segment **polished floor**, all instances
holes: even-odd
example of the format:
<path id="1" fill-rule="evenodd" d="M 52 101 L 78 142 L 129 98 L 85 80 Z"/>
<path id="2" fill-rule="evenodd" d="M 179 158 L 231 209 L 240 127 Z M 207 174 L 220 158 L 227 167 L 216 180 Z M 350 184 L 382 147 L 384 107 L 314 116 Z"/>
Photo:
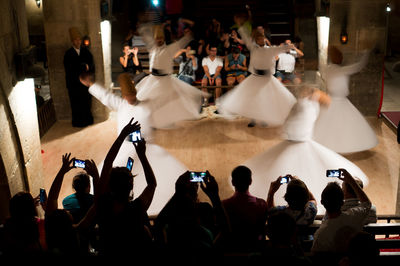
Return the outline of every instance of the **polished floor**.
<path id="1" fill-rule="evenodd" d="M 230 174 L 233 168 L 253 156 L 267 149 L 280 141 L 279 134 L 281 128 L 247 128 L 248 121 L 244 119 L 226 120 L 208 110 L 204 118 L 197 121 L 183 122 L 179 128 L 166 130 L 155 130 L 155 142 L 167 150 L 191 170 L 208 170 L 216 177 L 219 184 L 221 198 L 223 199 L 231 195 Z M 367 117 L 368 120 L 374 129 L 379 139 L 379 143 L 374 149 L 345 156 L 362 169 L 369 177 L 370 183 L 365 189 L 372 201 L 376 205 L 378 214 L 394 214 L 396 210 L 396 205 L 400 165 L 400 146 L 397 142 L 395 132 L 386 125 L 381 118 Z M 45 189 L 49 189 L 52 181 L 61 165 L 61 158 L 64 153 L 71 152 L 74 157 L 82 159 L 89 158 L 100 164 L 116 136 L 116 123 L 112 114 L 107 121 L 99 122 L 84 129 L 72 128 L 69 121 L 59 121 L 42 137 L 43 163 L 45 182 Z M 59 202 L 68 194 L 73 193 L 71 185 L 72 178 L 79 169 L 73 169 L 64 179 Z M 205 196 L 201 191 L 200 198 L 205 200 Z M 269 188 L 265 188 L 266 194 Z"/>

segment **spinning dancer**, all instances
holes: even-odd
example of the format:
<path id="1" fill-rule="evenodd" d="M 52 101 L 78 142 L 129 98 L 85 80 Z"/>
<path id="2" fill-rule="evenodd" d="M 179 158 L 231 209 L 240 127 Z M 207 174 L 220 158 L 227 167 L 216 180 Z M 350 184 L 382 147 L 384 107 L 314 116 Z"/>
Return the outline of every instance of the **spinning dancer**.
<path id="1" fill-rule="evenodd" d="M 357 152 L 370 149 L 376 146 L 378 141 L 375 133 L 364 117 L 347 98 L 349 91 L 348 87 L 350 75 L 358 72 L 367 64 L 368 58 L 368 53 L 364 53 L 360 61 L 354 64 L 346 66 L 341 66 L 343 57 L 339 49 L 334 46 L 330 46 L 328 50 L 329 57 L 332 64 L 321 67 L 321 73 L 326 82 L 327 90 L 331 97 L 332 101 L 329 107 L 321 110 L 319 117 L 315 125 L 314 136 L 314 140 L 331 149 L 339 153 L 346 153 Z"/>
<path id="2" fill-rule="evenodd" d="M 250 51 L 250 61 L 249 70 L 252 74 L 232 90 L 223 95 L 217 104 L 219 112 L 226 115 L 238 115 L 253 119 L 249 126 L 254 126 L 256 122 L 273 126 L 278 126 L 283 124 L 296 100 L 292 93 L 285 88 L 273 75 L 275 66 L 275 56 L 293 47 L 293 45 L 281 47 L 271 47 L 269 48 L 265 46 L 265 37 L 259 33 L 255 36 L 256 44 L 253 43 L 250 36 L 245 27 L 242 26 L 244 22 L 242 18 L 235 17 L 235 22 L 240 26 L 239 32 L 246 45 Z"/>
<path id="3" fill-rule="evenodd" d="M 128 73 L 123 73 L 118 77 L 118 81 L 121 87 L 122 97 L 115 94 L 110 90 L 105 89 L 101 84 L 95 82 L 93 76 L 88 74 L 80 76 L 81 82 L 85 85 L 89 87 L 89 92 L 107 107 L 117 112 L 118 134 L 132 117 L 141 124 L 141 136 L 147 141 L 146 152 L 149 161 L 152 166 L 155 176 L 159 177 L 157 182 L 158 186 L 151 205 L 148 211 L 148 215 L 157 215 L 160 210 L 174 193 L 174 186 L 171 186 L 181 174 L 188 170 L 187 168 L 165 150 L 152 142 L 152 132 L 151 125 L 149 120 L 150 112 L 146 103 L 140 102 L 136 99 L 136 90 Z M 126 166 L 128 157 L 132 157 L 134 161 L 132 170 L 133 174 L 137 175 L 135 179 L 134 193 L 140 194 L 146 186 L 143 170 L 141 166 L 132 142 L 129 140 L 125 140 L 120 149 L 113 166 Z"/>
<path id="4" fill-rule="evenodd" d="M 156 128 L 165 128 L 172 127 L 177 122 L 185 120 L 194 120 L 200 118 L 201 102 L 203 94 L 200 90 L 186 83 L 171 75 L 173 71 L 173 59 L 177 51 L 185 46 L 191 39 L 189 30 L 186 31 L 185 36 L 178 41 L 169 45 L 165 45 L 164 34 L 161 27 L 146 25 L 139 29 L 149 51 L 150 61 L 150 68 L 151 74 L 142 80 L 136 87 L 138 91 L 137 98 L 141 101 L 147 101 L 151 112 L 152 126 Z"/>
<path id="5" fill-rule="evenodd" d="M 312 135 L 315 122 L 318 116 L 320 104 L 328 105 L 330 100 L 328 95 L 317 89 L 302 87 L 299 92 L 298 100 L 291 111 L 283 127 L 283 136 L 285 140 L 270 148 L 265 152 L 256 156 L 244 163 L 248 167 L 253 171 L 253 184 L 250 189 L 251 193 L 258 197 L 264 197 L 271 182 L 276 180 L 279 176 L 283 176 L 287 174 L 296 175 L 304 181 L 309 189 L 315 196 L 318 202 L 320 202 L 320 196 L 327 183 L 339 180 L 326 177 L 326 170 L 343 168 L 353 175 L 362 180 L 365 185 L 368 181 L 366 175 L 354 164 L 335 152 L 312 140 Z M 275 196 L 276 201 L 276 205 L 285 205 L 283 194 L 285 189 L 280 189 Z M 322 207 L 317 211 L 322 214 L 324 210 Z"/>

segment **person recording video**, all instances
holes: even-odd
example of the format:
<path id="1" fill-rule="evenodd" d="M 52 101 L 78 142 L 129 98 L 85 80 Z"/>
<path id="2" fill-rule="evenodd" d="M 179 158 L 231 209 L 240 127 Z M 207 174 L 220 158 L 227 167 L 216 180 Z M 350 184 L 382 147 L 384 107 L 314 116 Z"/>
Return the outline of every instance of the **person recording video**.
<path id="1" fill-rule="evenodd" d="M 123 54 L 120 58 L 120 63 L 122 67 L 124 72 L 130 73 L 132 75 L 132 79 L 139 71 L 139 73 L 143 71 L 142 66 L 138 58 L 138 48 L 136 47 L 131 48 L 128 44 L 124 44 L 123 49 Z"/>

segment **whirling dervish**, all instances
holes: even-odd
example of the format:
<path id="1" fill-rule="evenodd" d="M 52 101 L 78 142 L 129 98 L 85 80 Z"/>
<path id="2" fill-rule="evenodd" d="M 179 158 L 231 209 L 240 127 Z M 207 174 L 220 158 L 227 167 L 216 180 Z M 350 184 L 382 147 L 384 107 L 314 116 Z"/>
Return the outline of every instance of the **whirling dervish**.
<path id="1" fill-rule="evenodd" d="M 146 140 L 146 154 L 156 176 L 158 185 L 151 205 L 148 210 L 148 215 L 157 215 L 166 202 L 174 193 L 174 188 L 172 185 L 181 174 L 187 171 L 187 167 L 176 159 L 164 149 L 153 142 L 152 135 L 153 130 L 150 123 L 150 111 L 146 102 L 141 102 L 137 100 L 135 87 L 128 73 L 123 73 L 117 78 L 121 88 L 122 97 L 105 88 L 99 83 L 95 82 L 94 77 L 88 74 L 81 76 L 81 82 L 85 85 L 89 87 L 89 92 L 108 108 L 117 112 L 117 124 L 118 134 L 133 117 L 141 125 L 140 136 Z M 138 195 L 143 191 L 147 184 L 144 175 L 143 169 L 132 142 L 130 139 L 126 139 L 123 143 L 114 162 L 113 167 L 120 166 L 126 167 L 129 156 L 134 160 L 132 172 L 135 176 L 134 195 Z M 99 164 L 100 169 L 103 163 Z"/>
<path id="2" fill-rule="evenodd" d="M 172 75 L 173 71 L 173 60 L 177 51 L 185 46 L 191 39 L 191 33 L 189 29 L 185 32 L 185 36 L 173 43 L 166 45 L 163 29 L 158 25 L 145 24 L 139 30 L 149 52 L 150 68 L 151 74 L 144 78 L 141 82 L 135 85 L 138 91 L 137 96 L 138 100 L 147 102 L 151 112 L 152 127 L 157 128 L 167 128 L 174 127 L 176 122 L 187 120 L 195 120 L 200 118 L 201 103 L 203 96 L 207 96 L 203 92 Z"/>
<path id="3" fill-rule="evenodd" d="M 272 126 L 278 126 L 283 124 L 296 100 L 292 93 L 278 80 L 273 75 L 275 67 L 275 57 L 280 53 L 285 52 L 293 47 L 292 45 L 277 47 L 267 47 L 265 44 L 265 38 L 262 34 L 258 33 L 255 38 L 256 43 L 252 42 L 250 35 L 247 31 L 246 27 L 243 27 L 244 22 L 243 18 L 235 17 L 235 22 L 240 26 L 239 31 L 240 34 L 250 52 L 250 61 L 249 70 L 252 74 L 230 91 L 221 96 L 217 104 L 219 113 L 227 117 L 238 115 L 251 119 L 250 127 L 257 123 Z"/>
<path id="4" fill-rule="evenodd" d="M 251 193 L 258 197 L 265 197 L 270 183 L 279 177 L 288 174 L 295 175 L 305 182 L 310 191 L 314 194 L 318 202 L 320 202 L 320 196 L 322 191 L 328 182 L 335 181 L 330 178 L 326 177 L 326 170 L 343 168 L 353 175 L 358 177 L 367 185 L 368 179 L 361 169 L 351 162 L 342 156 L 318 143 L 312 140 L 314 124 L 318 116 L 320 105 L 328 105 L 330 101 L 329 96 L 318 89 L 303 86 L 299 89 L 298 96 L 298 100 L 291 111 L 283 127 L 283 141 L 243 163 L 253 171 L 253 183 L 250 190 Z M 279 190 L 277 196 L 277 205 L 285 205 L 283 194 L 285 190 Z M 323 208 L 319 207 L 318 213 L 323 213 Z"/>
<path id="5" fill-rule="evenodd" d="M 350 75 L 357 73 L 368 63 L 368 53 L 364 52 L 360 60 L 354 64 L 342 66 L 343 57 L 341 51 L 335 46 L 328 47 L 328 55 L 332 64 L 321 66 L 321 74 L 326 83 L 327 91 L 332 100 L 330 106 L 321 110 L 318 120 L 316 122 L 314 132 L 314 140 L 339 153 L 349 153 L 362 151 L 370 149 L 374 147 L 378 144 L 378 140 L 374 131 L 364 117 L 350 101 L 347 97 L 349 94 L 349 83 Z"/>

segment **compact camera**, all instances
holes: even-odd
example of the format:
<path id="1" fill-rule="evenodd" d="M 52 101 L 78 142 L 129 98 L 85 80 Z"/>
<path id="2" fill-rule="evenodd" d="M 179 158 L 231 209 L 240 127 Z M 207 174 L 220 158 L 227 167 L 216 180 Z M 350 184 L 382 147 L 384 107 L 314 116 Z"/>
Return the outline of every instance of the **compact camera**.
<path id="1" fill-rule="evenodd" d="M 341 171 L 336 169 L 334 170 L 327 170 L 326 172 L 326 176 L 329 177 L 337 177 L 337 178 L 341 176 Z"/>
<path id="2" fill-rule="evenodd" d="M 206 176 L 206 172 L 199 172 L 191 171 L 190 174 L 190 181 L 193 182 L 203 182 Z"/>
<path id="3" fill-rule="evenodd" d="M 85 161 L 83 160 L 78 159 L 74 159 L 73 161 L 73 165 L 74 167 L 85 168 Z"/>

